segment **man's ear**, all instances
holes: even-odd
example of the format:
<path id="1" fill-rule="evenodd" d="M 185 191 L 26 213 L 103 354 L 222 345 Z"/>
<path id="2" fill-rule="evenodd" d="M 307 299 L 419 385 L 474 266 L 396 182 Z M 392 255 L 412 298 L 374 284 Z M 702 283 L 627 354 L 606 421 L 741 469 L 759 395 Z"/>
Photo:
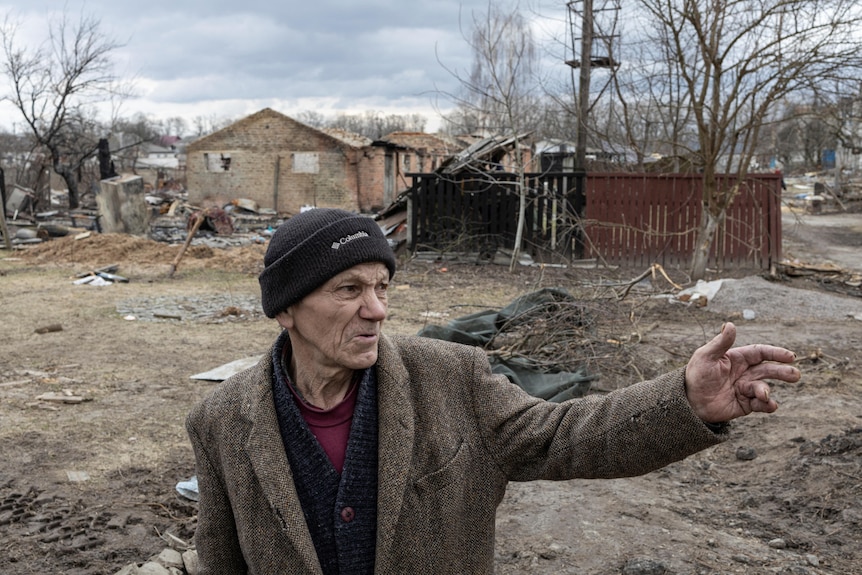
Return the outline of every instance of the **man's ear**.
<path id="1" fill-rule="evenodd" d="M 292 306 L 286 309 L 275 316 L 275 318 L 281 327 L 285 329 L 289 329 L 293 328 L 295 323 L 292 312 Z"/>

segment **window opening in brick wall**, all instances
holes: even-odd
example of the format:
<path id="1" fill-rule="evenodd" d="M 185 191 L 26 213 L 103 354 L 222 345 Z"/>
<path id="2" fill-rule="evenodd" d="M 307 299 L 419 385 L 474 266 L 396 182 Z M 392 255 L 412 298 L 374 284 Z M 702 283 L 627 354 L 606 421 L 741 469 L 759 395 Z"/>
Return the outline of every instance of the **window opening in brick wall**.
<path id="1" fill-rule="evenodd" d="M 411 167 L 411 158 L 410 154 L 404 154 L 402 157 L 403 167 L 404 171 L 410 171 Z"/>
<path id="2" fill-rule="evenodd" d="M 291 154 L 292 170 L 295 173 L 306 173 L 315 174 L 319 173 L 319 154 L 316 152 L 296 152 Z"/>
<path id="3" fill-rule="evenodd" d="M 226 172 L 230 170 L 231 162 L 231 155 L 223 153 L 204 153 L 204 156 L 206 171 L 211 172 Z"/>

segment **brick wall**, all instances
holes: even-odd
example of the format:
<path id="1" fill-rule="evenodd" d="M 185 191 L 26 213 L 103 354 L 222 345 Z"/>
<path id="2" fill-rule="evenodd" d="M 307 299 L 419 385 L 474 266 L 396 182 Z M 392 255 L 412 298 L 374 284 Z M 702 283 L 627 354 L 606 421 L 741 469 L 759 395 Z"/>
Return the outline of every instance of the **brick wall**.
<path id="1" fill-rule="evenodd" d="M 428 173 L 437 168 L 443 160 L 445 156 L 432 154 L 423 149 L 418 150 L 379 146 L 363 148 L 360 154 L 359 168 L 360 188 L 359 200 L 362 211 L 375 211 L 386 207 L 392 203 L 400 193 L 410 188 L 412 180 L 407 173 Z M 387 155 L 389 159 L 389 167 L 387 175 Z"/>
<path id="2" fill-rule="evenodd" d="M 386 148 L 381 147 L 369 147 L 363 149 L 358 155 L 359 160 L 357 164 L 358 176 L 360 184 L 359 203 L 362 211 L 376 211 L 389 205 L 394 199 L 393 195 L 386 192 L 385 179 Z"/>

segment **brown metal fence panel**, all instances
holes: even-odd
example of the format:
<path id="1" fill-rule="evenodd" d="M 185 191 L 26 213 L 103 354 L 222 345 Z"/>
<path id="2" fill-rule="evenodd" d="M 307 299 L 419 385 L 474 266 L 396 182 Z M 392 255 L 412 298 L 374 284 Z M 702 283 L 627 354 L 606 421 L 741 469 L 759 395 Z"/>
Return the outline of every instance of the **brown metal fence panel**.
<path id="1" fill-rule="evenodd" d="M 659 174 L 597 173 L 588 175 L 586 182 L 586 207 L 583 224 L 586 245 L 585 256 L 600 258 L 610 264 L 644 267 L 656 263 L 669 267 L 684 267 L 690 264 L 695 245 L 702 207 L 702 179 L 699 175 Z M 780 203 L 780 176 L 771 174 L 750 176 L 740 184 L 737 194 L 717 232 L 710 254 L 709 265 L 721 269 L 744 268 L 767 268 L 780 258 L 781 234 Z M 732 183 L 729 175 L 720 179 L 720 185 Z"/>
<path id="2" fill-rule="evenodd" d="M 539 261 L 554 259 L 596 258 L 613 265 L 647 267 L 655 262 L 669 268 L 689 266 L 694 249 L 702 208 L 702 180 L 699 175 L 611 173 L 587 174 L 582 197 L 577 192 L 577 174 L 569 172 L 527 174 L 525 225 L 521 250 Z M 453 252 L 493 252 L 500 248 L 512 248 L 516 236 L 519 207 L 518 176 L 508 173 L 442 175 L 438 174 L 414 174 L 411 193 L 411 251 L 426 249 Z M 781 257 L 780 175 L 751 175 L 742 184 L 713 242 L 708 265 L 722 269 L 743 268 L 767 268 Z"/>
<path id="3" fill-rule="evenodd" d="M 677 178 L 656 179 L 650 183 L 646 174 L 599 174 L 589 176 L 586 185 L 587 198 L 584 225 L 586 249 L 585 256 L 601 258 L 609 263 L 639 266 L 647 266 L 659 260 L 666 265 L 677 264 L 681 255 L 688 257 L 690 244 L 688 228 L 694 229 L 696 222 L 689 222 L 688 198 L 676 191 Z"/>

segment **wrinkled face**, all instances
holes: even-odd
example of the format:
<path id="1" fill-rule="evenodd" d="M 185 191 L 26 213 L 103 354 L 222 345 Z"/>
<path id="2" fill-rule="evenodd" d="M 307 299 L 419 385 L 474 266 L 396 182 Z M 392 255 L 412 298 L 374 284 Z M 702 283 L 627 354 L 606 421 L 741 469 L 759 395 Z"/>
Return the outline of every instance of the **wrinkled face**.
<path id="1" fill-rule="evenodd" d="M 387 291 L 389 283 L 389 270 L 383 263 L 372 262 L 357 265 L 335 276 L 300 301 L 277 316 L 279 323 L 289 331 L 295 359 L 299 361 L 311 361 L 316 369 L 324 371 L 346 369 L 353 370 L 369 368 L 376 362 L 381 328 L 387 312 Z"/>

